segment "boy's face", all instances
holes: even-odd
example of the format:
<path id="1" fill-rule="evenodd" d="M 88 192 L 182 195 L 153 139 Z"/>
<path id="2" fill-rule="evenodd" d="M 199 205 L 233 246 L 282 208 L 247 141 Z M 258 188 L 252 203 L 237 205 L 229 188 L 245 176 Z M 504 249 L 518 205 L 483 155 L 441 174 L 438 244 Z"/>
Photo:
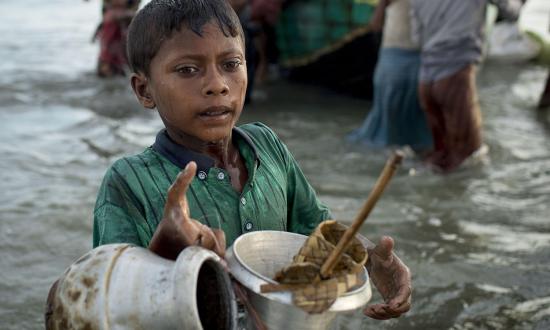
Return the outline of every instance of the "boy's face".
<path id="1" fill-rule="evenodd" d="M 203 28 L 202 37 L 185 28 L 174 32 L 170 39 L 165 40 L 150 64 L 150 78 L 140 74 L 132 76 L 132 85 L 141 103 L 148 108 L 156 107 L 169 132 L 206 142 L 217 142 L 231 136 L 231 131 L 240 116 L 243 106 L 247 84 L 247 76 L 244 53 L 244 46 L 240 37 L 226 37 L 216 24 L 208 23 Z"/>

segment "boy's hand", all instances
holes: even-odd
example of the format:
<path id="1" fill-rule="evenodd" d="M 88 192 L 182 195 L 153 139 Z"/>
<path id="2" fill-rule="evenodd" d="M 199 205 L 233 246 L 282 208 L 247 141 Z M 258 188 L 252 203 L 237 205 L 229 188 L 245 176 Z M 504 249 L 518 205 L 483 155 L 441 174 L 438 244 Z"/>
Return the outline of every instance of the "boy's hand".
<path id="1" fill-rule="evenodd" d="M 149 249 L 155 253 L 165 258 L 175 260 L 179 254 L 185 247 L 193 245 L 201 246 L 205 248 L 213 251 L 223 258 L 225 253 L 225 233 L 220 229 L 214 229 L 202 224 L 196 220 L 190 218 L 188 205 L 186 197 L 186 192 L 196 173 L 196 163 L 190 162 L 179 174 L 175 181 L 169 189 L 164 210 L 163 218 L 159 224 L 149 245 Z"/>
<path id="2" fill-rule="evenodd" d="M 408 268 L 393 252 L 394 241 L 391 237 L 383 236 L 378 245 L 368 250 L 369 256 L 366 266 L 372 281 L 384 299 L 385 303 L 370 305 L 364 311 L 365 315 L 375 319 L 384 320 L 398 317 L 410 310 L 411 304 L 411 294 L 412 292 L 410 272 Z"/>

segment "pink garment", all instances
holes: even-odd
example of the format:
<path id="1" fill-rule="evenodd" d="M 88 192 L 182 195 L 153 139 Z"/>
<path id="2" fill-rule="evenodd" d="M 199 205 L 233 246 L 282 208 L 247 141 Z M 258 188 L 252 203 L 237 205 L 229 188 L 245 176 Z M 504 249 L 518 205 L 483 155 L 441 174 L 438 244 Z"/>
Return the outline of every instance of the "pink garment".
<path id="1" fill-rule="evenodd" d="M 123 75 L 127 65 L 126 48 L 126 37 L 129 20 L 125 19 L 121 19 L 126 11 L 125 9 L 112 8 L 106 10 L 103 16 L 103 21 L 100 29 L 98 32 L 98 38 L 100 42 L 100 50 L 98 68 L 98 75 L 103 76 L 121 74 Z"/>

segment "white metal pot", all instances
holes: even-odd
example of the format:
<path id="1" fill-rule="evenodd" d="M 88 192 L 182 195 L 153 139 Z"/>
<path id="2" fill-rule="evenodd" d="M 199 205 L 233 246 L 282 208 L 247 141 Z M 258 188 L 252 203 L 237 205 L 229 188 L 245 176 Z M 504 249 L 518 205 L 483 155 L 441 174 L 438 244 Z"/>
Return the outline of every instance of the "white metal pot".
<path id="1" fill-rule="evenodd" d="M 277 231 L 258 231 L 245 234 L 236 239 L 232 246 L 226 251 L 226 260 L 233 276 L 246 288 L 248 298 L 264 324 L 270 330 L 309 330 L 327 329 L 338 314 L 354 312 L 367 304 L 371 297 L 372 293 L 366 269 L 363 270 L 364 280 L 361 285 L 341 296 L 335 301 L 328 311 L 318 314 L 309 314 L 292 304 L 292 293 L 288 292 L 260 293 L 261 284 L 276 283 L 272 279 L 277 271 L 290 264 L 308 236 L 287 232 Z"/>
<path id="2" fill-rule="evenodd" d="M 46 329 L 53 329 L 190 329 L 237 329 L 237 308 L 229 276 L 220 263 L 220 258 L 214 253 L 199 247 L 189 247 L 182 251 L 175 262 L 159 257 L 146 249 L 126 244 L 113 244 L 97 247 L 72 264 L 52 287 L 49 294 L 46 315 Z"/>

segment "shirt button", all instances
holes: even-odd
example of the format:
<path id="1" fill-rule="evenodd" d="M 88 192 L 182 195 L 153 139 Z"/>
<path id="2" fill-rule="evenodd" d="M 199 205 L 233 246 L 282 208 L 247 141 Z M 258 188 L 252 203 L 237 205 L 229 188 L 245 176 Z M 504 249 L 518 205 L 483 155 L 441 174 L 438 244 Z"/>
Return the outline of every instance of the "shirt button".
<path id="1" fill-rule="evenodd" d="M 222 172 L 219 172 L 217 176 L 218 179 L 220 180 L 224 180 L 225 176 L 226 175 Z"/>
<path id="2" fill-rule="evenodd" d="M 241 203 L 243 206 L 246 205 L 246 200 L 243 196 L 241 199 Z"/>
<path id="3" fill-rule="evenodd" d="M 247 222 L 245 225 L 245 229 L 248 231 L 252 230 L 253 226 L 252 222 Z"/>
<path id="4" fill-rule="evenodd" d="M 207 175 L 204 171 L 199 171 L 198 176 L 199 179 L 202 180 L 206 179 Z"/>

